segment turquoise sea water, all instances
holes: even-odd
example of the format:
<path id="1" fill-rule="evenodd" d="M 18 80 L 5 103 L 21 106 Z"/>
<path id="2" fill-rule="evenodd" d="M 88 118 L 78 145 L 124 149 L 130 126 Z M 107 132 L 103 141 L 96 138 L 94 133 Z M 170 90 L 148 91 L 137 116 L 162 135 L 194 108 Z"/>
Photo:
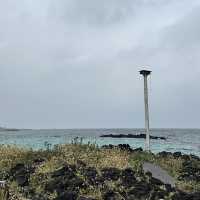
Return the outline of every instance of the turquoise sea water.
<path id="1" fill-rule="evenodd" d="M 14 144 L 35 149 L 46 148 L 48 144 L 51 146 L 58 144 L 71 143 L 73 139 L 77 137 L 82 138 L 83 143 L 95 143 L 99 145 L 112 144 L 124 144 L 122 143 L 130 144 L 134 148 L 140 147 L 144 148 L 145 139 L 115 138 L 102 138 L 98 136 L 105 134 L 133 134 L 144 133 L 144 130 L 140 129 L 66 129 L 64 130 L 32 130 L 10 131 L 0 131 L 0 144 Z M 155 153 L 162 151 L 169 151 L 173 152 L 178 151 L 189 154 L 195 154 L 200 156 L 200 129 L 151 129 L 151 135 L 167 137 L 167 140 L 151 140 L 151 150 Z"/>

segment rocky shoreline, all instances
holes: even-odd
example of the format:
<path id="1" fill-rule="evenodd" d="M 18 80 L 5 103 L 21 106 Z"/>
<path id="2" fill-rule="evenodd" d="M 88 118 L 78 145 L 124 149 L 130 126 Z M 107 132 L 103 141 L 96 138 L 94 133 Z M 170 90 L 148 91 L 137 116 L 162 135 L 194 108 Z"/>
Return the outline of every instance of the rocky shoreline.
<path id="1" fill-rule="evenodd" d="M 127 144 L 122 144 L 117 146 L 109 145 L 99 149 L 93 146 L 89 147 L 82 145 L 73 145 L 69 147 L 60 147 L 48 152 L 28 152 L 24 159 L 21 158 L 11 165 L 12 167 L 6 171 L 4 168 L 4 170 L 0 169 L 0 178 L 7 182 L 9 192 L 5 198 L 5 200 L 9 199 L 54 200 L 141 200 L 159 200 L 163 199 L 180 200 L 200 200 L 200 190 L 188 192 L 164 183 L 158 179 L 154 178 L 150 172 L 144 172 L 140 166 L 128 164 L 127 166 L 118 167 L 110 166 L 110 164 L 100 167 L 101 163 L 106 159 L 107 153 L 111 154 L 116 150 L 115 154 L 111 155 L 110 159 L 121 154 L 119 159 L 123 159 L 123 156 L 130 156 L 128 158 L 133 161 L 137 156 L 146 155 L 141 148 L 137 149 L 133 149 Z M 177 177 L 177 180 L 184 181 L 195 181 L 195 183 L 200 183 L 200 158 L 194 155 L 184 155 L 180 152 L 171 153 L 169 152 L 161 152 L 156 155 L 152 154 L 148 156 L 154 156 L 156 159 L 175 160 L 181 160 L 182 166 Z M 89 163 L 93 160 L 88 160 L 88 158 L 83 159 L 82 154 L 87 151 L 86 155 L 89 157 L 92 150 L 96 153 L 90 158 L 95 160 L 93 164 Z M 69 158 L 64 154 L 69 153 L 70 148 L 79 149 L 80 154 L 71 154 Z M 17 189 L 13 195 L 13 183 Z M 74 160 L 73 164 L 69 159 L 74 155 Z M 101 157 L 98 155 L 103 152 L 105 158 Z M 100 161 L 96 160 L 98 156 Z M 115 159 L 112 161 L 118 163 Z M 63 156 L 62 160 L 59 156 Z"/>

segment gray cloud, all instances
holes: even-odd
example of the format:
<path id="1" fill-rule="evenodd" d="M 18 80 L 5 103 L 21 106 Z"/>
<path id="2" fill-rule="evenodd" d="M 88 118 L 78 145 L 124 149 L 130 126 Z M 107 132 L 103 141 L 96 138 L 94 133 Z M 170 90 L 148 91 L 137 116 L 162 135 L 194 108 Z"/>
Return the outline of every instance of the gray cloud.
<path id="1" fill-rule="evenodd" d="M 124 1 L 104 0 L 100 1 L 88 0 L 83 1 L 77 0 L 58 1 L 52 0 L 32 0 L 6 1 L 0 0 L 1 5 L 0 10 L 0 58 L 1 124 L 11 127 L 40 128 L 74 128 L 97 127 L 143 127 L 143 82 L 137 71 L 143 66 L 148 66 L 153 72 L 150 85 L 151 127 L 200 127 L 198 118 L 200 97 L 198 93 L 199 87 L 198 83 L 200 72 L 199 64 L 200 28 L 198 24 L 200 5 L 198 0 L 187 1 L 143 0 L 128 0 Z"/>

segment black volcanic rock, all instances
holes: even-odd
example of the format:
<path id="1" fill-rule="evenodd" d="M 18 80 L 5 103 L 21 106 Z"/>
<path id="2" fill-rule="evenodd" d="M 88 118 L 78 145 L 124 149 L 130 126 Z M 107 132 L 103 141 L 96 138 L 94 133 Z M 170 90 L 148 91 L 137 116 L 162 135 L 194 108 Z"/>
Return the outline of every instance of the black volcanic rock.
<path id="1" fill-rule="evenodd" d="M 115 192 L 110 190 L 111 191 L 107 191 L 103 196 L 103 199 L 106 200 L 123 200 L 123 199 L 119 193 Z"/>
<path id="2" fill-rule="evenodd" d="M 138 148 L 133 149 L 133 152 L 142 152 L 144 150 L 140 147 Z"/>
<path id="3" fill-rule="evenodd" d="M 195 155 L 191 154 L 190 157 L 195 160 L 198 161 L 200 161 L 200 157 L 199 157 Z"/>
<path id="4" fill-rule="evenodd" d="M 180 152 L 174 152 L 173 155 L 174 158 L 178 158 L 182 157 L 182 153 Z"/>
<path id="5" fill-rule="evenodd" d="M 119 143 L 118 148 L 122 150 L 133 151 L 133 150 L 130 146 L 129 144 L 120 144 Z"/>
<path id="6" fill-rule="evenodd" d="M 96 200 L 94 198 L 86 197 L 81 196 L 77 199 L 80 200 Z"/>
<path id="7" fill-rule="evenodd" d="M 165 158 L 169 156 L 173 156 L 173 153 L 164 151 L 160 152 L 157 154 L 160 158 L 161 157 Z"/>
<path id="8" fill-rule="evenodd" d="M 200 182 L 200 168 L 199 164 L 195 163 L 196 162 L 191 162 L 191 160 L 185 160 L 187 161 L 183 162 L 183 167 L 180 171 L 180 175 L 178 179 L 181 180 L 189 181 L 193 181 Z"/>
<path id="9" fill-rule="evenodd" d="M 74 192 L 75 191 L 71 191 L 69 192 L 64 192 L 58 195 L 58 197 L 53 200 L 76 200 L 78 196 L 78 193 Z"/>
<path id="10" fill-rule="evenodd" d="M 10 177 L 12 177 L 12 179 L 16 181 L 19 186 L 23 187 L 28 185 L 28 183 L 29 185 L 28 180 L 30 176 L 30 172 L 32 172 L 31 167 L 30 169 L 22 163 L 18 163 L 17 165 L 10 170 Z"/>
<path id="11" fill-rule="evenodd" d="M 118 149 L 127 151 L 132 152 L 141 152 L 144 150 L 141 148 L 132 149 L 129 144 L 124 144 L 114 145 L 110 144 L 108 145 L 103 145 L 102 148 L 107 149 L 111 149 L 118 148 Z"/>
<path id="12" fill-rule="evenodd" d="M 36 157 L 32 162 L 27 164 L 21 163 L 15 165 L 8 171 L 9 175 L 9 181 L 16 181 L 21 189 L 23 196 L 33 200 L 49 200 L 53 198 L 56 200 L 95 200 L 96 197 L 91 197 L 81 191 L 86 191 L 89 187 L 91 190 L 98 188 L 100 191 L 101 200 L 140 200 L 144 199 L 153 200 L 167 199 L 176 200 L 200 200 L 200 192 L 192 193 L 182 192 L 172 185 L 168 184 L 158 177 L 158 178 L 152 176 L 153 173 L 147 172 L 143 169 L 139 170 L 133 166 L 132 167 L 119 169 L 114 167 L 99 168 L 94 165 L 90 165 L 81 160 L 79 160 L 72 165 L 65 162 L 58 168 L 56 168 L 49 172 L 41 173 L 33 173 L 45 160 L 44 158 Z M 182 181 L 195 181 L 199 184 L 200 178 L 199 157 L 192 155 L 185 155 L 179 152 L 172 153 L 166 152 L 157 153 L 158 158 L 167 158 L 168 156 L 175 159 L 180 158 L 182 159 L 182 164 L 180 168 L 179 179 Z M 118 148 L 130 152 L 139 152 L 143 151 L 141 148 L 133 149 L 127 144 L 121 144 L 117 146 L 111 145 L 104 146 L 103 148 Z M 42 187 L 42 191 L 38 191 L 32 186 L 32 182 L 31 176 L 35 176 L 34 183 Z M 130 153 L 131 156 L 140 155 L 140 153 L 132 154 Z M 52 196 L 55 192 L 57 196 Z"/>
<path id="13" fill-rule="evenodd" d="M 98 173 L 96 169 L 92 167 L 87 167 L 87 168 L 83 170 L 83 175 L 86 177 L 89 184 L 94 184 L 98 183 L 98 181 L 97 176 L 98 178 Z"/>
<path id="14" fill-rule="evenodd" d="M 177 192 L 173 195 L 171 199 L 174 200 L 200 200 L 200 192 L 191 193 L 187 193 L 180 191 Z"/>
<path id="15" fill-rule="evenodd" d="M 58 170 L 52 173 L 52 177 L 54 178 L 55 177 L 64 176 L 69 178 L 73 178 L 75 175 L 75 170 L 73 166 L 67 165 Z"/>
<path id="16" fill-rule="evenodd" d="M 140 182 L 136 184 L 135 183 L 134 187 L 129 190 L 127 196 L 129 197 L 133 197 L 130 199 L 146 199 L 152 189 L 153 189 L 151 185 L 145 182 Z"/>
<path id="17" fill-rule="evenodd" d="M 146 134 L 137 134 L 139 135 L 131 134 L 126 134 L 128 135 L 124 134 L 104 134 L 106 135 L 102 135 L 99 137 L 103 137 L 116 138 L 141 138 L 145 139 L 146 138 Z M 154 136 L 150 136 L 150 139 L 154 139 L 158 140 L 156 139 L 166 140 L 166 138 L 164 137 Z"/>
<path id="18" fill-rule="evenodd" d="M 105 168 L 101 170 L 102 176 L 104 179 L 109 180 L 116 180 L 114 181 L 118 180 L 121 174 L 121 170 L 120 170 L 116 168 Z"/>
<path id="19" fill-rule="evenodd" d="M 136 183 L 137 182 L 136 180 L 135 173 L 132 168 L 128 168 L 124 170 L 123 170 L 121 174 L 121 177 L 122 185 L 126 187 L 130 187 Z"/>

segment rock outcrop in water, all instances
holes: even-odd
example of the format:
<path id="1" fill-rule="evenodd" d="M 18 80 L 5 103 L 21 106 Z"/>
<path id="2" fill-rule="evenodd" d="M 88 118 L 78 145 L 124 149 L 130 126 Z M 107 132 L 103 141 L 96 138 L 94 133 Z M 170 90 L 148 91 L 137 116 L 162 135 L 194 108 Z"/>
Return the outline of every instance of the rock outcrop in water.
<path id="1" fill-rule="evenodd" d="M 137 135 L 133 134 L 106 134 L 104 135 L 99 136 L 102 137 L 117 138 L 144 138 L 142 139 L 146 138 L 146 134 L 135 134 Z M 168 138 L 156 136 L 150 136 L 150 139 L 154 139 L 156 140 L 160 139 L 161 140 L 165 140 Z"/>

